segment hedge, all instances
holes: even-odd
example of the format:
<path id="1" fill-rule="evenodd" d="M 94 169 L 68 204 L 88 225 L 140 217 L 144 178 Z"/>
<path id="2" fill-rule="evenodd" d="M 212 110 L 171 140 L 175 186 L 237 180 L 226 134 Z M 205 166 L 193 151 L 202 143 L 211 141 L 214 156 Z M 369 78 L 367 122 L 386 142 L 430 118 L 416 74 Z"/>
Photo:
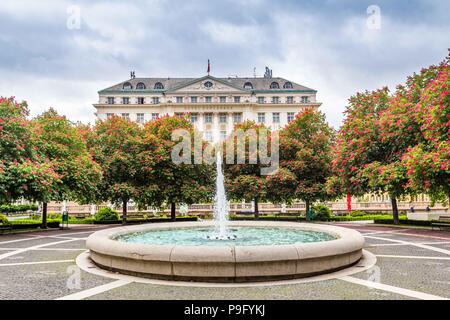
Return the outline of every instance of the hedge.
<path id="1" fill-rule="evenodd" d="M 303 216 L 282 216 L 272 215 L 268 215 L 266 216 L 259 216 L 258 220 L 267 221 L 304 221 L 307 219 Z M 230 215 L 229 219 L 232 220 L 236 221 L 255 220 L 255 216 L 244 216 Z"/>
<path id="2" fill-rule="evenodd" d="M 400 224 L 406 225 L 425 226 L 432 226 L 432 224 L 437 222 L 439 221 L 434 220 L 412 220 L 408 219 L 405 217 L 400 217 Z M 375 223 L 380 224 L 394 224 L 392 217 L 389 219 L 384 218 L 376 219 L 374 221 Z M 440 220 L 439 223 L 444 223 Z M 448 223 L 448 224 L 450 228 L 450 223 Z"/>
<path id="3" fill-rule="evenodd" d="M 146 219 L 127 219 L 127 224 L 134 224 L 149 223 L 153 223 L 172 222 L 171 218 L 150 218 Z M 191 221 L 196 221 L 199 219 L 196 217 L 186 216 L 188 217 L 177 217 L 176 220 L 178 222 L 182 222 L 182 221 L 186 222 Z M 110 221 L 98 221 L 96 220 L 92 222 L 95 224 L 121 224 L 122 222 L 121 220 L 117 221 L 112 220 Z"/>
<path id="4" fill-rule="evenodd" d="M 39 221 L 28 219 L 19 219 L 21 220 L 17 220 L 9 221 L 9 226 L 10 226 L 12 230 L 35 229 L 40 228 L 41 226 L 41 222 Z M 53 220 L 51 220 L 47 222 L 47 227 L 50 228 L 59 228 L 61 222 Z"/>
<path id="5" fill-rule="evenodd" d="M 36 211 L 38 208 L 38 206 L 34 204 L 14 205 L 16 204 L 3 204 L 5 205 L 0 205 L 0 213 L 13 213 L 30 211 Z"/>

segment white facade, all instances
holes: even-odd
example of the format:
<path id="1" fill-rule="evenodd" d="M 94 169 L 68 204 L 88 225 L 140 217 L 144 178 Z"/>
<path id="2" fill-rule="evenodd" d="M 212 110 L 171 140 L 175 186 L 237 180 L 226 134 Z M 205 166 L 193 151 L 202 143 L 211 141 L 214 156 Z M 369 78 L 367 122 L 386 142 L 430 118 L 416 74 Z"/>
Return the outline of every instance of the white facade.
<path id="1" fill-rule="evenodd" d="M 217 78 L 210 76 L 196 79 L 190 79 L 134 78 L 99 92 L 99 101 L 95 105 L 97 118 L 103 120 L 114 114 L 142 123 L 164 115 L 185 115 L 194 123 L 196 128 L 203 133 L 205 139 L 216 141 L 232 132 L 235 123 L 247 120 L 252 120 L 258 123 L 262 122 L 273 130 L 277 130 L 283 127 L 298 113 L 308 108 L 317 108 L 322 104 L 316 101 L 316 91 L 291 82 L 281 78 Z"/>

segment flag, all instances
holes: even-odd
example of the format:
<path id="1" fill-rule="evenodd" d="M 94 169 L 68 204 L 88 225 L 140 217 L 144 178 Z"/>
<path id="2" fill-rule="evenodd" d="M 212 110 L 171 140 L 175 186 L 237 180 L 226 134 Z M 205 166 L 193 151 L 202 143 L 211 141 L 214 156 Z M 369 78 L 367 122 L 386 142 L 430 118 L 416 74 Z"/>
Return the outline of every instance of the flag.
<path id="1" fill-rule="evenodd" d="M 210 72 L 210 68 L 211 70 L 210 65 L 210 61 L 208 58 L 208 64 L 207 71 L 208 75 Z"/>

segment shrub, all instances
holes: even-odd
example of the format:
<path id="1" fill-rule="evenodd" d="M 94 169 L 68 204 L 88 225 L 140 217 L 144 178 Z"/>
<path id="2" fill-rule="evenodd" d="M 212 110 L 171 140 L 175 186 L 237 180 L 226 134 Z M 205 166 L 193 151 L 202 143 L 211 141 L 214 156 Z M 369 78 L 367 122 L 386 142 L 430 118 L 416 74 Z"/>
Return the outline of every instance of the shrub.
<path id="1" fill-rule="evenodd" d="M 10 223 L 5 215 L 0 214 L 0 225 L 9 225 Z"/>
<path id="2" fill-rule="evenodd" d="M 0 212 L 4 213 L 8 213 L 25 212 L 29 210 L 36 211 L 37 209 L 37 205 L 33 204 L 23 204 L 25 205 L 18 204 L 20 205 L 12 204 L 3 204 L 5 205 L 0 205 Z"/>
<path id="3" fill-rule="evenodd" d="M 95 215 L 95 221 L 115 221 L 119 220 L 119 216 L 118 212 L 108 207 L 104 208 L 101 208 Z"/>
<path id="4" fill-rule="evenodd" d="M 331 209 L 329 208 L 325 205 L 322 204 L 312 205 L 313 217 L 314 220 L 326 221 L 330 219 L 332 214 Z"/>

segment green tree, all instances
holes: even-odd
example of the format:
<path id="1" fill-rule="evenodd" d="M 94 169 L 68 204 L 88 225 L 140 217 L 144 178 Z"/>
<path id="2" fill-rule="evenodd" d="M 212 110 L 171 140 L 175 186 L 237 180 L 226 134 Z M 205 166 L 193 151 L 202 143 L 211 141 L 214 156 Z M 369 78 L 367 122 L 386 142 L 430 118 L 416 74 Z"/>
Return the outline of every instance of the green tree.
<path id="1" fill-rule="evenodd" d="M 331 195 L 327 192 L 326 185 L 327 180 L 331 174 L 332 150 L 332 146 L 334 138 L 334 131 L 326 122 L 324 114 L 313 110 L 307 110 L 298 114 L 294 120 L 289 123 L 287 127 L 280 131 L 280 165 L 286 173 L 281 176 L 285 178 L 279 180 L 278 188 L 282 188 L 287 183 L 288 187 L 284 195 L 280 195 L 279 200 L 300 199 L 306 203 L 306 212 L 309 212 L 311 204 L 318 200 L 327 200 Z M 273 190 L 278 187 L 272 184 L 269 190 Z M 278 177 L 274 176 L 271 180 Z"/>
<path id="2" fill-rule="evenodd" d="M 31 137 L 33 146 L 41 160 L 44 159 L 52 165 L 52 168 L 59 178 L 58 183 L 54 184 L 47 190 L 41 190 L 33 196 L 37 200 L 43 202 L 42 228 L 46 228 L 47 216 L 47 202 L 54 201 L 73 200 L 82 204 L 91 203 L 96 190 L 97 184 L 101 177 L 100 168 L 93 160 L 88 151 L 85 143 L 74 124 L 67 120 L 64 116 L 60 116 L 55 110 L 51 109 L 31 120 Z"/>
<path id="3" fill-rule="evenodd" d="M 254 210 L 255 218 L 259 218 L 259 202 L 266 200 L 266 178 L 269 176 L 264 174 L 262 170 L 271 167 L 262 160 L 261 154 L 258 150 L 258 145 L 261 152 L 261 146 L 265 144 L 261 138 L 267 135 L 267 151 L 272 154 L 272 134 L 269 129 L 262 124 L 257 124 L 250 120 L 236 125 L 233 132 L 227 140 L 224 149 L 227 151 L 223 153 L 225 166 L 226 188 L 228 196 L 232 199 L 238 200 L 253 201 L 255 205 Z"/>
<path id="4" fill-rule="evenodd" d="M 100 164 L 102 172 L 102 178 L 98 186 L 97 199 L 104 201 L 108 201 L 122 206 L 122 219 L 124 225 L 127 221 L 127 212 L 128 202 L 138 196 L 139 187 L 137 182 L 138 172 L 138 167 L 136 164 L 136 158 L 139 153 L 141 141 L 141 129 L 138 124 L 118 116 L 114 116 L 104 121 L 97 121 L 95 126 L 93 132 L 86 132 L 87 141 L 96 162 Z"/>
<path id="5" fill-rule="evenodd" d="M 143 129 L 143 147 L 141 153 L 138 157 L 142 174 L 144 181 L 140 180 L 142 187 L 138 201 L 143 205 L 161 206 L 165 204 L 170 204 L 171 214 L 171 220 L 176 221 L 176 206 L 180 204 L 191 204 L 211 199 L 213 194 L 213 181 L 214 175 L 213 166 L 205 163 L 195 163 L 195 131 L 193 125 L 185 118 L 173 116 L 165 116 L 156 120 L 148 122 Z M 175 148 L 183 140 L 190 149 L 183 149 L 179 152 Z M 185 160 L 178 164 L 172 156 L 173 152 Z M 175 132 L 186 134 L 173 139 Z M 201 142 L 200 151 L 204 150 L 205 144 Z"/>

